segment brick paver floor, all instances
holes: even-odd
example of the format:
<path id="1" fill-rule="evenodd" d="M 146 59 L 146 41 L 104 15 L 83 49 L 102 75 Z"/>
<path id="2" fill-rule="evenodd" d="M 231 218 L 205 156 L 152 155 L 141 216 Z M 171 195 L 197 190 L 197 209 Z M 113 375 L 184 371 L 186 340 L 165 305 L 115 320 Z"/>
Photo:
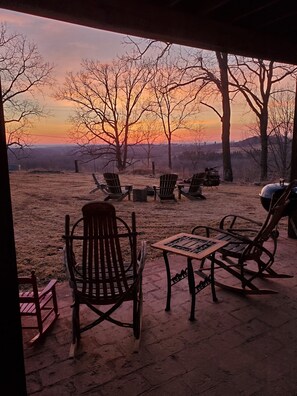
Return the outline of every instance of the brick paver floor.
<path id="1" fill-rule="evenodd" d="M 76 359 L 68 359 L 71 335 L 71 294 L 67 283 L 58 284 L 58 296 L 60 316 L 54 327 L 41 344 L 32 347 L 25 344 L 25 362 L 28 394 L 48 396 L 71 395 L 129 395 L 172 395 L 176 396 L 209 395 L 257 395 L 292 396 L 297 394 L 297 241 L 281 235 L 274 268 L 295 276 L 291 278 L 262 281 L 265 287 L 277 290 L 277 294 L 245 297 L 217 288 L 218 303 L 213 303 L 209 286 L 197 295 L 195 322 L 189 322 L 190 301 L 186 279 L 173 288 L 171 311 L 165 313 L 166 291 L 165 267 L 162 258 L 146 263 L 144 274 L 144 297 L 143 328 L 139 352 L 134 352 L 134 341 L 131 329 L 120 328 L 105 322 L 82 335 L 82 345 Z M 121 307 L 120 315 L 131 316 L 130 305 Z M 82 319 L 90 314 L 82 308 Z M 24 340 L 29 336 L 24 329 Z M 173 262 L 178 263 L 176 255 Z"/>

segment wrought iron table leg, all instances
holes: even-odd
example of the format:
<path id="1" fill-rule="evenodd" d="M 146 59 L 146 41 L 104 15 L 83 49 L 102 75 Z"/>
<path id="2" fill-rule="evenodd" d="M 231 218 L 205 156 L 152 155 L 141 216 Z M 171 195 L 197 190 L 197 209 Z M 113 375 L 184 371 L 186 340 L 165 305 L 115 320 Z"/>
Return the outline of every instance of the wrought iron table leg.
<path id="1" fill-rule="evenodd" d="M 187 258 L 188 279 L 189 289 L 191 296 L 191 311 L 189 320 L 192 321 L 196 320 L 195 319 L 195 301 L 196 297 L 195 286 L 194 274 L 192 265 L 192 261 L 191 258 Z"/>
<path id="2" fill-rule="evenodd" d="M 218 301 L 217 296 L 216 298 L 215 283 L 214 270 L 215 258 L 215 254 L 214 252 L 211 256 L 211 286 L 213 301 L 216 302 Z"/>
<path id="3" fill-rule="evenodd" d="M 167 251 L 163 251 L 163 256 L 166 268 L 167 278 L 167 299 L 165 311 L 170 311 L 171 292 L 171 276 L 169 263 Z"/>

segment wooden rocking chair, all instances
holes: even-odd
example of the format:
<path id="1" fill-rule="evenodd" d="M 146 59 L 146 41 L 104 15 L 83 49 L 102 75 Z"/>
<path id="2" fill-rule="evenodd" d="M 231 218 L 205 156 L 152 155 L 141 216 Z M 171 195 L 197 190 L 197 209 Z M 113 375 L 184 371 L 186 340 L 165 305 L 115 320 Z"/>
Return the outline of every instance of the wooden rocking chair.
<path id="1" fill-rule="evenodd" d="M 58 317 L 59 316 L 55 285 L 56 287 L 57 280 L 53 279 L 40 291 L 38 288 L 36 276 L 33 270 L 30 277 L 18 276 L 19 292 L 20 314 L 22 319 L 22 329 L 35 329 L 39 331 L 29 342 L 33 343 L 40 339 L 52 326 Z"/>
<path id="2" fill-rule="evenodd" d="M 125 221 L 116 216 L 116 211 L 112 204 L 104 202 L 92 202 L 82 206 L 83 217 L 75 222 L 71 230 L 69 214 L 65 219 L 65 264 L 73 294 L 72 315 L 72 341 L 69 356 L 74 358 L 82 333 L 106 320 L 118 326 L 133 328 L 134 338 L 139 341 L 141 330 L 142 302 L 142 273 L 144 268 L 146 252 L 146 242 L 141 242 L 141 250 L 137 253 L 137 237 L 135 213 L 132 213 L 132 227 L 130 228 Z M 115 311 L 126 301 L 133 301 L 133 318 L 131 322 L 122 322 L 114 317 Z M 80 304 L 86 305 L 98 317 L 81 326 L 80 319 Z M 97 307 L 100 306 L 110 306 L 105 312 Z"/>
<path id="3" fill-rule="evenodd" d="M 228 241 L 229 243 L 218 251 L 221 255 L 220 260 L 216 254 L 215 261 L 216 266 L 226 271 L 231 275 L 231 283 L 228 284 L 227 275 L 224 281 L 215 281 L 216 285 L 230 290 L 247 294 L 263 294 L 276 293 L 276 291 L 258 288 L 255 283 L 256 279 L 261 278 L 287 278 L 291 275 L 277 273 L 272 267 L 277 247 L 277 239 L 279 234 L 277 228 L 279 221 L 286 214 L 286 209 L 290 204 L 290 196 L 292 188 L 297 185 L 296 179 L 288 185 L 279 199 L 271 207 L 263 224 L 253 221 L 249 221 L 245 217 L 234 215 L 228 215 L 223 218 L 220 223 L 221 229 L 205 226 L 197 226 L 192 229 L 192 233 L 197 234 L 202 234 L 216 239 Z M 245 221 L 246 225 L 242 228 L 235 225 L 241 220 Z M 272 248 L 265 243 L 270 239 L 272 242 Z M 204 262 L 202 262 L 200 270 L 205 269 Z"/>
<path id="4" fill-rule="evenodd" d="M 154 192 L 154 200 L 156 200 L 158 196 L 161 202 L 168 201 L 172 201 L 176 202 L 176 198 L 174 192 L 175 187 L 178 176 L 177 174 L 165 174 L 160 176 L 160 182 L 159 187 L 157 186 L 153 186 Z"/>
<path id="5" fill-rule="evenodd" d="M 107 186 L 107 190 L 108 194 L 104 201 L 107 201 L 111 199 L 119 201 L 121 201 L 126 197 L 128 196 L 128 200 L 130 200 L 131 198 L 132 185 L 128 185 L 123 187 L 120 182 L 119 175 L 115 173 L 104 173 L 103 175 Z"/>
<path id="6" fill-rule="evenodd" d="M 197 200 L 206 199 L 206 198 L 202 193 L 202 187 L 204 180 L 204 173 L 197 173 L 192 176 L 191 181 L 189 186 L 184 186 L 184 184 L 180 185 L 177 185 L 178 189 L 179 197 L 180 200 L 182 195 L 191 200 Z"/>

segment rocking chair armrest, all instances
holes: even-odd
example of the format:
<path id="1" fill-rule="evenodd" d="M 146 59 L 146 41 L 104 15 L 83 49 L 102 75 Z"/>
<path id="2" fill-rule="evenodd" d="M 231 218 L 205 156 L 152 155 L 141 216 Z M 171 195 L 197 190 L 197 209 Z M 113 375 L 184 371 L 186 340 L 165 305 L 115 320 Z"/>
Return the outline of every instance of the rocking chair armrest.
<path id="1" fill-rule="evenodd" d="M 203 236 L 210 237 L 210 235 L 211 227 L 202 225 L 198 225 L 200 226 L 194 226 L 196 227 L 192 228 L 191 232 L 192 234 L 196 234 L 196 231 L 199 230 L 204 230 L 204 234 L 206 234 Z"/>
<path id="2" fill-rule="evenodd" d="M 214 227 L 209 226 L 205 226 L 201 225 L 203 226 L 197 226 L 192 229 L 191 234 L 195 234 L 197 230 L 202 229 L 204 229 L 206 238 L 207 237 L 214 237 L 212 238 L 216 239 L 215 235 L 211 236 L 211 233 L 220 234 L 224 234 L 224 235 L 232 237 L 232 244 L 236 243 L 235 238 L 238 239 L 238 244 L 246 243 L 251 244 L 249 243 L 254 242 L 249 238 L 245 236 L 239 234 L 235 234 L 226 230 Z"/>
<path id="3" fill-rule="evenodd" d="M 241 235 L 232 233 L 225 230 L 219 229 L 212 227 L 198 226 L 193 229 L 194 232 L 195 230 L 196 229 L 201 228 L 205 228 L 208 234 L 207 236 L 210 236 L 211 231 L 231 237 L 230 244 L 234 246 L 235 245 L 242 245 L 242 244 L 246 245 L 246 247 L 241 254 L 243 258 L 248 250 L 249 251 L 251 248 L 255 248 L 261 252 L 260 255 L 261 257 L 264 252 L 268 258 L 267 264 L 270 263 L 270 266 L 274 261 L 274 253 L 273 253 L 266 248 L 263 244 Z M 223 252 L 226 247 L 228 250 L 228 243 L 226 246 L 222 248 Z M 214 235 L 214 239 L 216 238 Z"/>
<path id="4" fill-rule="evenodd" d="M 50 292 L 54 289 L 57 282 L 57 280 L 56 279 L 52 279 L 41 292 L 40 291 L 39 297 L 42 297 Z"/>
<path id="5" fill-rule="evenodd" d="M 226 229 L 225 227 L 225 223 L 228 221 L 231 225 L 227 230 L 232 230 L 240 231 L 240 229 L 235 229 L 234 226 L 236 223 L 238 219 L 243 220 L 250 223 L 251 224 L 256 225 L 259 227 L 261 227 L 262 223 L 258 221 L 254 220 L 251 219 L 244 216 L 232 214 L 227 214 L 229 215 L 225 215 L 220 221 L 219 226 L 220 229 Z M 256 231 L 253 229 L 242 229 L 242 231 Z"/>
<path id="6" fill-rule="evenodd" d="M 238 243 L 238 245 L 245 244 L 247 245 L 242 254 L 244 256 L 246 252 L 246 250 L 252 248 L 252 247 L 256 248 L 260 250 L 267 255 L 272 262 L 274 261 L 274 254 L 269 251 L 263 244 L 241 235 L 232 233 L 225 230 L 207 226 L 197 226 L 192 229 L 192 233 L 195 234 L 195 232 L 199 229 L 204 229 L 205 231 L 206 237 L 210 237 L 211 236 L 211 232 L 214 232 L 218 234 L 223 234 L 232 238 L 230 241 L 231 244 L 234 245 Z M 217 237 L 213 236 L 214 240 Z M 228 245 L 227 243 L 226 248 Z"/>

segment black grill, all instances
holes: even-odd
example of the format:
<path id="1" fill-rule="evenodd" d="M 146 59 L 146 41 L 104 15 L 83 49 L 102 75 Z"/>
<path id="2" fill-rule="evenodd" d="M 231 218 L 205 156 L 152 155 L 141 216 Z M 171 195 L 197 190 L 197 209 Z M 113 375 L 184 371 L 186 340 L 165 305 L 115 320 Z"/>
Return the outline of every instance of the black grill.
<path id="1" fill-rule="evenodd" d="M 275 204 L 275 203 L 280 197 L 284 191 L 288 184 L 281 181 L 282 182 L 276 183 L 268 184 L 262 188 L 260 194 L 261 203 L 263 207 L 266 211 L 269 211 L 270 206 Z M 297 187 L 293 187 L 291 191 L 290 197 L 290 202 L 285 211 L 283 216 L 287 216 L 297 209 Z"/>

